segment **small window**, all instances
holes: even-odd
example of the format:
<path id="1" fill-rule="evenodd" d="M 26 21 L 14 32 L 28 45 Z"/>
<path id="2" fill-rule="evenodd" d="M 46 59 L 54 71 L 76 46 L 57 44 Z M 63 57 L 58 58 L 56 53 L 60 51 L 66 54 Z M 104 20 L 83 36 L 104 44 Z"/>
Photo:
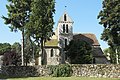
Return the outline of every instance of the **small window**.
<path id="1" fill-rule="evenodd" d="M 65 33 L 65 24 L 63 24 L 63 33 Z"/>
<path id="2" fill-rule="evenodd" d="M 50 56 L 53 57 L 53 49 L 51 49 L 51 53 Z"/>
<path id="3" fill-rule="evenodd" d="M 66 26 L 66 33 L 68 33 L 68 23 Z"/>
<path id="4" fill-rule="evenodd" d="M 64 21 L 67 21 L 67 18 L 65 13 L 64 16 Z"/>
<path id="5" fill-rule="evenodd" d="M 67 39 L 65 39 L 65 48 L 67 45 Z"/>

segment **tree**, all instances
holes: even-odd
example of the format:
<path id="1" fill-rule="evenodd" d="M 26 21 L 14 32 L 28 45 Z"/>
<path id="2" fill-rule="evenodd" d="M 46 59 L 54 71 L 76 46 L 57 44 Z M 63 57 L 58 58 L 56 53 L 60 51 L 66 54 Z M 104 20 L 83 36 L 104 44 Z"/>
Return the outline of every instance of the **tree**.
<path id="1" fill-rule="evenodd" d="M 104 30 L 102 34 L 101 39 L 108 42 L 108 44 L 112 47 L 118 45 L 116 46 L 120 46 L 120 0 L 104 0 L 103 3 L 103 10 L 101 10 L 98 16 L 98 19 L 100 19 L 100 22 L 99 22 L 102 26 L 103 24 Z"/>
<path id="2" fill-rule="evenodd" d="M 104 52 L 105 56 L 110 58 L 110 63 L 115 64 L 116 62 L 116 55 L 114 53 L 116 52 L 110 47 L 105 49 L 104 48 Z"/>
<path id="3" fill-rule="evenodd" d="M 29 36 L 25 36 L 25 51 L 24 58 L 25 56 L 24 60 L 27 67 L 27 63 L 29 63 L 33 57 L 33 50 L 32 45 L 32 41 Z"/>
<path id="4" fill-rule="evenodd" d="M 120 51 L 120 47 L 119 49 L 120 45 L 120 0 L 104 0 L 103 3 L 103 10 L 101 10 L 98 16 L 98 19 L 100 19 L 100 22 L 99 22 L 102 26 L 103 24 L 104 30 L 102 34 L 101 39 L 108 42 L 108 46 L 109 44 L 112 49 L 110 50 L 114 50 L 111 52 L 115 52 L 112 54 L 116 55 L 117 64 L 120 56 L 118 51 Z"/>
<path id="5" fill-rule="evenodd" d="M 11 51 L 11 45 L 8 43 L 0 43 L 0 55 L 2 55 L 6 52 Z"/>
<path id="6" fill-rule="evenodd" d="M 52 36 L 53 30 L 52 31 L 53 27 L 53 23 L 54 25 L 53 18 L 53 14 L 55 11 L 54 6 L 55 8 L 55 1 L 53 0 L 34 0 L 32 4 L 32 8 L 31 6 L 32 13 L 31 14 L 29 23 L 27 25 L 29 26 L 25 29 L 27 30 L 27 34 L 28 34 L 35 39 L 35 41 L 40 45 L 41 43 L 42 55 L 42 59 L 43 57 L 43 50 L 44 42 Z M 45 60 L 43 58 L 42 61 L 44 63 L 43 61 Z"/>
<path id="7" fill-rule="evenodd" d="M 30 8 L 31 0 L 8 0 L 9 4 L 7 5 L 6 6 L 7 10 L 8 8 L 8 17 L 3 17 L 5 16 L 1 17 L 5 20 L 5 24 L 12 24 L 8 27 L 12 30 L 10 31 L 15 31 L 15 32 L 19 29 L 21 32 L 22 30 L 22 38 L 23 46 L 22 44 L 23 49 L 22 47 L 22 51 L 24 54 L 24 31 L 26 23 L 29 21 L 30 12 Z"/>
<path id="8" fill-rule="evenodd" d="M 16 42 L 12 45 L 11 46 L 12 51 L 16 52 L 19 56 L 21 52 L 21 44 L 17 42 Z"/>
<path id="9" fill-rule="evenodd" d="M 5 56 L 3 57 L 3 61 L 4 65 L 12 65 L 10 64 L 14 65 L 18 65 L 18 62 L 20 62 L 20 58 L 21 46 L 19 43 L 16 42 L 12 45 L 11 45 L 8 43 L 0 43 L 0 55 L 1 55 Z"/>
<path id="10" fill-rule="evenodd" d="M 91 47 L 87 42 L 78 40 L 74 40 L 70 41 L 70 44 L 65 48 L 67 60 L 68 58 L 70 61 L 70 63 L 75 64 L 87 64 L 92 63 L 92 48 Z"/>
<path id="11" fill-rule="evenodd" d="M 21 65 L 21 44 L 17 42 L 15 42 L 12 46 L 11 44 L 11 48 L 12 54 L 14 51 L 15 55 L 15 56 L 13 60 L 13 64 L 16 65 Z"/>

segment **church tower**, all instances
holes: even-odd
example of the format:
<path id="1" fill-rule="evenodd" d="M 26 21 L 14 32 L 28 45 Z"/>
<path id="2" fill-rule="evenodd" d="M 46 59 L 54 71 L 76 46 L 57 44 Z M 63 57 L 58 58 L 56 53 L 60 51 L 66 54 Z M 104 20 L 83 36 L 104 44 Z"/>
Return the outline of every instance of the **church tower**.
<path id="1" fill-rule="evenodd" d="M 57 45 L 61 48 L 65 48 L 67 44 L 68 46 L 69 42 L 73 39 L 73 23 L 74 23 L 66 11 L 65 11 L 58 22 L 58 27 L 57 25 L 58 33 L 58 38 L 59 44 Z"/>

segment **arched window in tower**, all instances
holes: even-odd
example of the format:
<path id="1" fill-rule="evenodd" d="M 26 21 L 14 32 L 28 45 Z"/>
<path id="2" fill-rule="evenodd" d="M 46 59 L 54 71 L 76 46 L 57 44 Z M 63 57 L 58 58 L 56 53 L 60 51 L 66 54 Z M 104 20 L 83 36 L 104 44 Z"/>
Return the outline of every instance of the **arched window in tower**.
<path id="1" fill-rule="evenodd" d="M 50 57 L 53 57 L 53 49 L 51 49 L 51 52 Z"/>
<path id="2" fill-rule="evenodd" d="M 66 33 L 68 33 L 68 23 L 66 26 Z"/>
<path id="3" fill-rule="evenodd" d="M 64 16 L 64 21 L 67 21 L 67 17 L 65 13 Z"/>
<path id="4" fill-rule="evenodd" d="M 63 33 L 65 33 L 65 24 L 63 24 Z"/>
<path id="5" fill-rule="evenodd" d="M 65 39 L 65 48 L 67 45 L 67 39 Z"/>

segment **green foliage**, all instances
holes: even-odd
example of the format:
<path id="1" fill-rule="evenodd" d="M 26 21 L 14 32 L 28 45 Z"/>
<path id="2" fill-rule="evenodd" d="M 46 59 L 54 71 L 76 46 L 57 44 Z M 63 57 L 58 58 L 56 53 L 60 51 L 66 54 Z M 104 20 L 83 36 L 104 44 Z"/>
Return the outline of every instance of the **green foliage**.
<path id="1" fill-rule="evenodd" d="M 22 48 L 23 51 L 22 51 L 24 55 L 24 36 L 25 34 L 24 33 L 26 25 L 26 24 L 29 20 L 29 18 L 31 10 L 30 11 L 31 7 L 30 4 L 31 6 L 31 1 L 33 0 L 8 0 L 9 4 L 7 5 L 6 6 L 6 7 L 8 11 L 8 17 L 3 16 L 1 17 L 5 20 L 5 24 L 7 25 L 11 25 L 8 27 L 12 30 L 10 31 L 15 31 L 16 32 L 18 30 L 22 31 L 22 41 L 23 47 L 22 45 L 23 50 Z"/>
<path id="2" fill-rule="evenodd" d="M 52 31 L 54 23 L 53 18 L 53 14 L 55 11 L 55 1 L 53 0 L 34 0 L 31 5 L 31 11 L 30 20 L 28 24 L 27 25 L 26 30 L 26 34 L 30 35 L 31 37 L 35 39 L 35 40 L 39 45 L 41 44 L 42 55 L 41 55 L 44 59 L 43 54 L 43 48 L 45 41 L 49 40 L 50 38 L 53 34 L 53 29 Z M 41 62 L 43 62 L 42 65 L 44 62 L 43 58 Z"/>
<path id="3" fill-rule="evenodd" d="M 68 77 L 72 75 L 72 69 L 70 65 L 64 64 L 64 65 L 50 66 L 50 69 L 52 73 L 50 74 L 54 77 Z"/>
<path id="4" fill-rule="evenodd" d="M 32 7 L 32 12 L 30 16 L 30 20 L 28 24 L 27 25 L 27 32 L 25 32 L 34 38 L 36 42 L 40 42 L 41 44 L 42 40 L 46 40 L 48 38 L 52 36 L 52 34 L 51 36 L 53 30 L 52 30 L 54 22 L 53 21 L 53 14 L 55 11 L 54 6 L 55 8 L 54 4 L 55 6 L 55 1 L 53 0 L 34 0 L 32 3 L 31 9 Z"/>
<path id="5" fill-rule="evenodd" d="M 11 51 L 11 45 L 8 43 L 0 43 L 0 55 L 2 55 L 6 52 Z"/>
<path id="6" fill-rule="evenodd" d="M 115 64 L 116 62 L 116 55 L 114 50 L 110 47 L 108 49 L 107 47 L 104 51 L 104 53 L 105 55 L 110 57 L 110 63 Z M 108 56 L 108 54 L 109 54 L 109 55 Z"/>
<path id="7" fill-rule="evenodd" d="M 98 17 L 100 20 L 100 22 L 99 23 L 104 26 L 104 30 L 102 34 L 101 39 L 108 42 L 108 44 L 112 47 L 118 45 L 116 46 L 120 46 L 120 0 L 103 0 L 103 10 L 101 10 L 98 16 Z"/>
<path id="8" fill-rule="evenodd" d="M 87 42 L 78 40 L 74 40 L 70 41 L 70 44 L 65 48 L 66 52 L 67 59 L 70 63 L 75 64 L 87 64 L 92 63 L 92 48 Z"/>
<path id="9" fill-rule="evenodd" d="M 27 63 L 31 62 L 34 58 L 38 57 L 40 49 L 39 48 L 31 39 L 30 36 L 25 36 L 25 44 L 24 48 L 25 46 L 24 50 L 25 54 L 24 55 L 24 60 L 26 64 L 27 67 Z"/>
<path id="10" fill-rule="evenodd" d="M 118 63 L 120 63 L 120 59 L 119 61 L 120 57 L 120 47 L 118 47 L 116 48 L 117 47 L 113 48 L 114 47 L 111 47 L 104 49 L 104 53 L 107 57 L 109 53 L 110 61 L 110 63 L 115 64 L 117 63 L 116 56 L 116 54 L 118 55 Z M 117 54 L 116 51 L 116 50 L 117 48 Z"/>
<path id="11" fill-rule="evenodd" d="M 120 47 L 119 49 L 120 45 L 120 0 L 104 0 L 103 3 L 103 10 L 101 10 L 98 16 L 98 17 L 100 20 L 99 24 L 100 23 L 102 26 L 103 24 L 104 30 L 101 37 L 102 40 L 107 41 L 108 45 L 110 45 L 110 49 L 109 47 L 108 51 L 110 54 L 111 59 L 111 63 L 116 63 L 115 59 L 117 58 L 115 58 L 117 53 L 118 56 L 118 59 L 120 59 Z M 117 49 L 117 52 L 116 51 Z"/>
<path id="12" fill-rule="evenodd" d="M 29 19 L 30 7 L 31 0 L 8 0 L 9 4 L 7 5 L 6 6 L 6 7 L 8 11 L 8 17 L 3 17 L 5 16 L 1 17 L 5 20 L 5 24 L 8 24 L 6 25 L 10 24 L 9 29 L 10 27 L 11 31 L 16 31 L 17 29 L 22 30 L 23 26 L 24 28 L 27 21 L 28 22 Z"/>
<path id="13" fill-rule="evenodd" d="M 26 64 L 27 67 L 27 62 L 28 64 L 33 57 L 33 51 L 32 53 L 33 50 L 32 45 L 32 41 L 29 36 L 25 36 L 25 43 L 24 41 L 25 45 L 24 48 L 25 46 L 24 50 L 25 54 L 24 55 L 24 60 Z"/>
<path id="14" fill-rule="evenodd" d="M 20 55 L 21 53 L 21 44 L 17 42 L 16 42 L 11 46 L 12 50 L 12 51 L 16 52 L 16 54 Z"/>

